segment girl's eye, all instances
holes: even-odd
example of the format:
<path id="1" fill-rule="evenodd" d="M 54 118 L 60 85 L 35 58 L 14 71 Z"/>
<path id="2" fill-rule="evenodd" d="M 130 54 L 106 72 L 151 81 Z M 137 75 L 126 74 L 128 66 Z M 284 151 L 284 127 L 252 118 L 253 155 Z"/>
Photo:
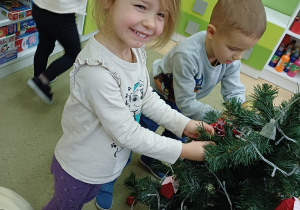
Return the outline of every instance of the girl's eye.
<path id="1" fill-rule="evenodd" d="M 164 18 L 164 14 L 162 13 L 158 13 L 158 16 L 162 17 L 163 18 Z"/>
<path id="2" fill-rule="evenodd" d="M 135 5 L 135 7 L 137 7 L 143 10 L 146 10 L 146 7 L 142 5 Z"/>
<path id="3" fill-rule="evenodd" d="M 236 49 L 231 47 L 227 47 L 232 51 L 236 51 Z"/>

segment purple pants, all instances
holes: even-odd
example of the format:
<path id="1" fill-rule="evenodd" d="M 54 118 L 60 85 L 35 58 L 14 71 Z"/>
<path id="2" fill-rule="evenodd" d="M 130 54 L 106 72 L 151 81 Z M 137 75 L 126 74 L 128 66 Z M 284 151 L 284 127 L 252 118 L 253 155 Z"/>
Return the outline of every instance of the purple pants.
<path id="1" fill-rule="evenodd" d="M 51 172 L 54 177 L 54 193 L 53 197 L 49 202 L 42 210 L 78 210 L 82 209 L 83 205 L 87 203 L 93 199 L 97 194 L 101 185 L 99 184 L 89 184 L 78 180 L 73 177 L 63 170 L 54 155 L 53 157 L 51 167 Z"/>

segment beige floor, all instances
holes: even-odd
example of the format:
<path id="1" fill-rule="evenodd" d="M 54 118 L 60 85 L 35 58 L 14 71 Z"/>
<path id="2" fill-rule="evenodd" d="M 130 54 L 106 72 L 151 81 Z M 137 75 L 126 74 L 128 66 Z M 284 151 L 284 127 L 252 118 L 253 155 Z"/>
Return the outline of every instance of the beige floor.
<path id="1" fill-rule="evenodd" d="M 69 92 L 69 77 L 67 72 L 59 76 L 56 82 L 51 86 L 54 93 L 55 103 L 51 106 L 44 104 L 26 85 L 27 80 L 32 77 L 33 67 L 30 66 L 20 71 L 0 80 L 0 139 L 1 143 L 0 150 L 0 186 L 14 190 L 31 203 L 35 210 L 39 210 L 48 202 L 52 195 L 53 191 L 53 177 L 50 173 L 49 169 L 52 156 L 56 143 L 62 134 L 60 122 L 62 111 Z M 123 210 L 130 209 L 125 203 L 127 197 L 129 192 L 123 185 L 123 179 L 127 177 L 131 170 L 137 173 L 138 178 L 149 174 L 138 162 L 139 155 L 134 153 L 132 161 L 125 169 L 122 175 L 116 182 L 114 193 L 114 210 Z M 218 85 L 209 96 L 203 99 L 204 102 L 209 104 L 218 110 L 222 101 L 220 93 L 220 85 Z M 251 94 L 254 85 L 266 82 L 262 80 L 256 80 L 245 75 L 241 75 L 241 80 L 246 86 L 246 94 Z M 290 98 L 291 93 L 283 89 L 279 89 L 279 95 L 275 102 L 278 105 L 282 100 Z M 148 51 L 147 58 L 147 65 L 150 69 L 153 60 L 162 56 L 154 51 Z M 84 210 L 96 210 L 93 200 L 83 207 Z M 158 52 L 164 54 L 175 44 L 171 40 L 168 46 Z M 149 208 L 139 204 L 133 209 L 138 210 L 145 210 Z M 58 54 L 50 57 L 50 62 L 54 59 L 62 54 Z"/>

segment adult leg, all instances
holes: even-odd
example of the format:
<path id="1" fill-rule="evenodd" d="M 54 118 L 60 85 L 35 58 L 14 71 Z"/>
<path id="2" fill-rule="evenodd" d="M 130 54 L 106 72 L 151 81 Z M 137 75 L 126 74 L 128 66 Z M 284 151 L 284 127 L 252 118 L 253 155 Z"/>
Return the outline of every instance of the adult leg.
<path id="1" fill-rule="evenodd" d="M 51 21 L 51 16 L 50 16 L 48 11 L 40 8 L 33 3 L 32 11 L 32 15 L 35 22 L 36 22 L 36 26 L 39 33 L 39 41 L 34 57 L 34 78 L 38 78 L 41 73 L 46 69 L 49 56 L 53 52 L 55 45 L 56 38 L 50 33 L 48 31 L 48 27 L 50 27 L 46 24 Z"/>
<path id="2" fill-rule="evenodd" d="M 51 172 L 54 176 L 54 193 L 53 197 L 46 206 L 44 206 L 43 210 L 66 209 L 74 209 L 78 210 L 82 209 L 83 205 L 92 200 L 96 196 L 99 189 L 101 185 L 91 184 L 85 183 L 76 179 L 63 170 L 54 155 L 51 166 Z"/>
<path id="3" fill-rule="evenodd" d="M 65 51 L 65 54 L 50 64 L 47 69 L 43 72 L 43 74 L 49 81 L 53 80 L 57 76 L 68 70 L 74 63 L 76 58 L 79 53 L 81 49 L 80 39 L 79 36 L 76 23 L 75 14 L 59 14 L 55 17 L 58 18 L 57 21 L 60 21 L 59 26 L 59 28 L 55 30 L 55 37 L 63 47 Z"/>
<path id="4" fill-rule="evenodd" d="M 33 4 L 32 13 L 34 19 L 36 23 L 37 29 L 39 33 L 39 42 L 34 57 L 34 77 L 26 82 L 30 88 L 35 91 L 35 92 L 44 102 L 48 104 L 52 104 L 53 100 L 52 98 L 53 94 L 51 93 L 51 89 L 48 84 L 52 79 L 48 80 L 49 79 L 42 75 L 45 70 L 46 70 L 48 59 L 50 55 L 53 51 L 55 46 L 56 39 L 53 32 L 56 27 L 54 22 L 56 14 L 44 9 L 39 8 L 37 5 Z"/>
<path id="5" fill-rule="evenodd" d="M 73 64 L 77 55 L 81 51 L 80 42 L 76 24 L 75 19 L 75 14 L 59 14 L 55 13 L 42 9 L 35 5 L 33 5 L 33 14 L 40 34 L 39 37 L 41 39 L 34 57 L 34 78 L 30 79 L 27 83 L 45 103 L 52 104 L 53 100 L 50 85 L 49 87 L 49 82 L 55 80 L 56 77 L 71 67 Z M 52 53 L 55 46 L 55 42 L 57 39 L 65 49 L 65 55 L 55 61 L 46 68 L 49 55 Z"/>

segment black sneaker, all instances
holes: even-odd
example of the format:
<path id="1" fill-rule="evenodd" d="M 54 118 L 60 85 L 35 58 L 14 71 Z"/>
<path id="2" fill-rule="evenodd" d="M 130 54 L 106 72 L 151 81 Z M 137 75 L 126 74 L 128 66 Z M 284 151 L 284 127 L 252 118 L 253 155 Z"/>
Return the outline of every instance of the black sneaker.
<path id="1" fill-rule="evenodd" d="M 57 77 L 54 78 L 54 79 L 49 82 L 49 84 L 54 83 L 57 79 Z"/>
<path id="2" fill-rule="evenodd" d="M 53 99 L 52 98 L 53 94 L 50 92 L 51 90 L 49 86 L 42 83 L 39 78 L 35 78 L 30 79 L 27 81 L 27 85 L 33 90 L 34 90 L 37 95 L 46 103 L 50 105 L 51 104 L 53 103 Z"/>

